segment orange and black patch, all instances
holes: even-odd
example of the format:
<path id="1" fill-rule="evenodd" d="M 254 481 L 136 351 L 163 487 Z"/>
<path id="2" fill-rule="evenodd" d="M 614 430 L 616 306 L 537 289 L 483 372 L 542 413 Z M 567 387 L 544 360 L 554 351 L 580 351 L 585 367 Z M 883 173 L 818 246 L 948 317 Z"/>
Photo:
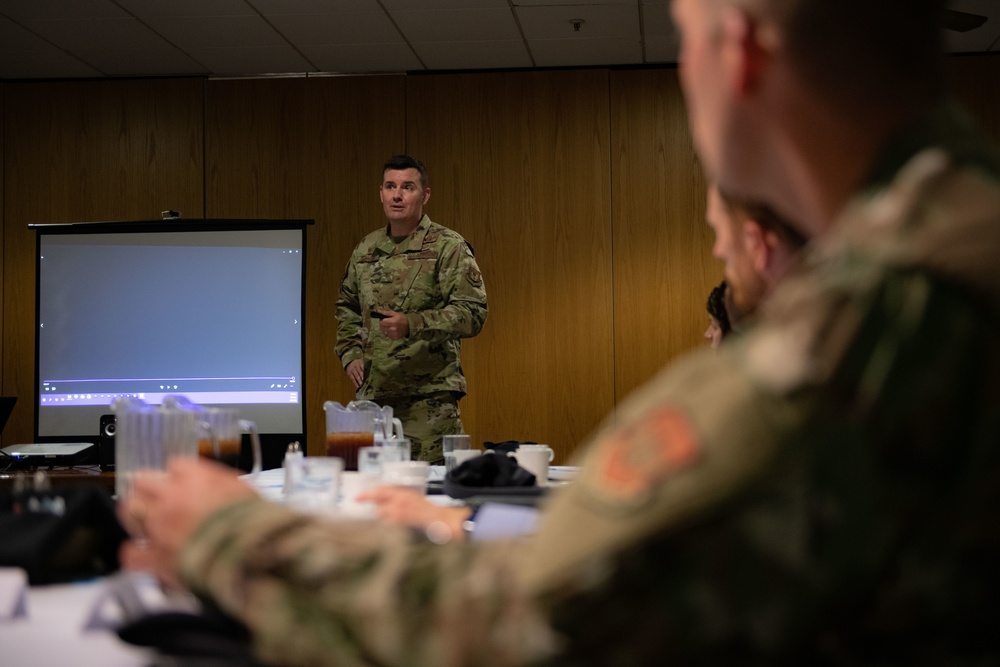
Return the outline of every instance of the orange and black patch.
<path id="1" fill-rule="evenodd" d="M 592 483 L 600 494 L 608 500 L 631 504 L 644 501 L 658 483 L 693 464 L 699 456 L 700 446 L 693 428 L 685 415 L 678 408 L 664 407 L 654 410 L 638 421 L 615 432 L 598 444 L 594 459 Z"/>

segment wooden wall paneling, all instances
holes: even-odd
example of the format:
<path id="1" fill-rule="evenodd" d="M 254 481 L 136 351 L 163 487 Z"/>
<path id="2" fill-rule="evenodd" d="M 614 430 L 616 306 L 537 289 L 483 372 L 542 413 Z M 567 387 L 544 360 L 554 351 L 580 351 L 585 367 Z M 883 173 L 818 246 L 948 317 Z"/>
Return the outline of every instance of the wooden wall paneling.
<path id="1" fill-rule="evenodd" d="M 951 91 L 967 108 L 981 125 L 994 144 L 1000 146 L 1000 88 L 997 84 L 1000 79 L 1000 54 L 977 54 L 949 57 L 947 63 L 947 73 Z"/>
<path id="2" fill-rule="evenodd" d="M 349 253 L 364 235 L 385 223 L 378 197 L 382 163 L 390 156 L 404 147 L 404 85 L 402 76 L 211 81 L 207 89 L 207 209 L 213 217 L 310 218 L 316 222 L 307 232 L 306 323 L 306 386 L 308 451 L 312 454 L 324 453 L 325 416 L 321 406 L 325 400 L 351 401 L 355 394 L 334 351 L 336 335 L 335 301 Z"/>
<path id="3" fill-rule="evenodd" d="M 611 84 L 613 225 L 616 395 L 617 402 L 656 373 L 659 368 L 685 351 L 705 343 L 703 336 L 708 320 L 705 306 L 710 288 L 723 280 L 723 265 L 710 255 L 714 236 L 704 221 L 705 179 L 693 149 L 675 69 L 611 72 Z"/>
<path id="4" fill-rule="evenodd" d="M 412 76 L 407 79 L 407 150 L 428 163 L 432 192 L 427 211 L 433 219 L 462 233 L 473 245 L 486 282 L 490 313 L 483 333 L 463 345 L 463 365 L 469 381 L 469 394 L 462 402 L 463 422 L 475 441 L 517 439 L 549 443 L 562 463 L 613 407 L 613 398 L 608 76 L 605 70 Z"/>
<path id="5" fill-rule="evenodd" d="M 33 436 L 35 251 L 35 235 L 26 225 L 33 222 L 151 219 L 167 208 L 179 209 L 187 218 L 203 215 L 203 81 L 196 79 L 161 79 L 26 83 L 5 83 L 4 163 L 5 202 L 3 264 L 4 353 L 2 374 L 4 391 L 21 397 L 5 433 L 8 441 L 30 441 Z"/>

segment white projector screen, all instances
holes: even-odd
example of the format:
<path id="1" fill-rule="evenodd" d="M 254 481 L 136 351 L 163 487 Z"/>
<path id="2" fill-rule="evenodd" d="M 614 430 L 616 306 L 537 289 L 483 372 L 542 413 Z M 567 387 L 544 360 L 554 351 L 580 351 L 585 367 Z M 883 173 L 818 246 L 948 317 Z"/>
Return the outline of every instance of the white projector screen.
<path id="1" fill-rule="evenodd" d="M 98 435 L 100 416 L 111 412 L 110 405 L 118 396 L 134 396 L 157 405 L 165 395 L 182 394 L 199 404 L 237 406 L 243 418 L 255 421 L 262 436 L 269 434 L 300 440 L 304 438 L 303 366 L 305 226 L 310 221 L 203 221 L 134 223 L 93 223 L 73 225 L 34 225 L 38 233 L 37 281 L 36 434 L 38 441 L 92 440 Z"/>

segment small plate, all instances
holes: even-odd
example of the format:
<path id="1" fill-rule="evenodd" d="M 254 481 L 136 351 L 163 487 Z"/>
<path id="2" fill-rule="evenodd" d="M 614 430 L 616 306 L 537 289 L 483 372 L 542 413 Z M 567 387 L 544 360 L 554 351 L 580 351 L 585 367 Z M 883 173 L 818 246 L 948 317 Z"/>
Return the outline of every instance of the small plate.
<path id="1" fill-rule="evenodd" d="M 550 480 L 568 481 L 573 479 L 579 471 L 579 466 L 550 466 L 548 476 Z"/>

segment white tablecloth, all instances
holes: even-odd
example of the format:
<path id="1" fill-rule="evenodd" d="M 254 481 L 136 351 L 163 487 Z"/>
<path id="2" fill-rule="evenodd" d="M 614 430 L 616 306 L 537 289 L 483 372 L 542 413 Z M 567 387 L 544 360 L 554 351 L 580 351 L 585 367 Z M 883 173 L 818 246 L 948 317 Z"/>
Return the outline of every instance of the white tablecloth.
<path id="1" fill-rule="evenodd" d="M 105 599 L 104 579 L 78 583 L 32 587 L 27 589 L 25 613 L 14 618 L 0 619 L 0 664 L 4 667 L 138 667 L 150 664 L 150 652 L 122 642 L 110 628 L 114 605 L 99 604 Z"/>

